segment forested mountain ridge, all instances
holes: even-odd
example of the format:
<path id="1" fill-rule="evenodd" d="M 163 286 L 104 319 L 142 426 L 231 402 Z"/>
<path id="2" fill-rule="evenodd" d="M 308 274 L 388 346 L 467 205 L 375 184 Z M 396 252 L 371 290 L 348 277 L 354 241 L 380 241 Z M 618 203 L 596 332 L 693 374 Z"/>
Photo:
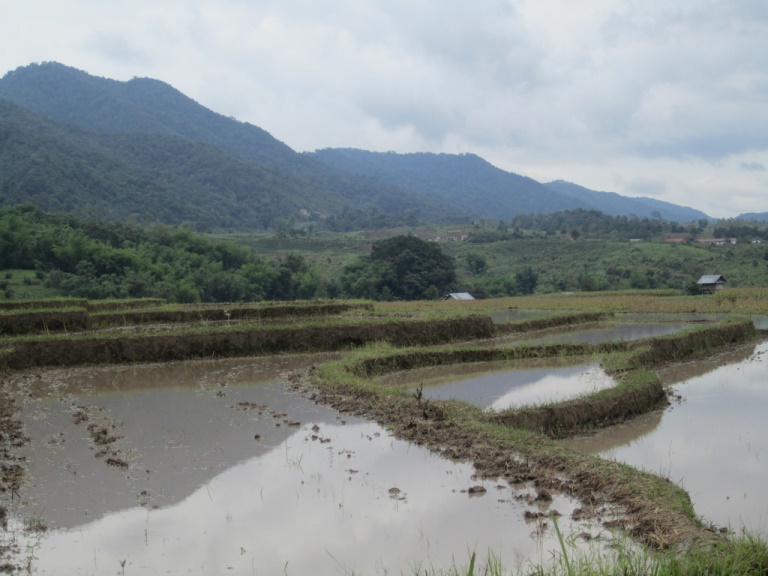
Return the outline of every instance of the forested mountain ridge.
<path id="1" fill-rule="evenodd" d="M 330 166 L 348 172 L 366 176 L 407 189 L 422 197 L 457 205 L 473 217 L 508 220 L 519 214 L 551 212 L 581 208 L 586 209 L 593 207 L 578 200 L 551 190 L 535 180 L 499 169 L 474 154 L 445 154 L 423 153 L 399 154 L 392 152 L 381 153 L 355 149 L 325 149 L 316 151 L 312 155 Z"/>
<path id="2" fill-rule="evenodd" d="M 185 222 L 199 229 L 225 229 L 254 230 L 277 227 L 277 219 L 321 222 L 342 229 L 354 222 L 368 222 L 372 225 L 395 225 L 416 219 L 439 220 L 461 218 L 459 210 L 424 202 L 396 187 L 338 171 L 296 152 L 261 129 L 211 112 L 161 81 L 140 79 L 123 82 L 95 77 L 55 62 L 19 68 L 0 79 L 0 129 L 6 144 L 0 155 L 0 205 L 31 201 L 42 209 L 94 214 L 109 218 L 151 215 L 153 219 L 172 224 Z"/>
<path id="3" fill-rule="evenodd" d="M 744 220 L 764 222 L 768 222 L 768 212 L 764 212 L 760 213 L 744 213 L 737 216 L 737 219 Z"/>
<path id="4" fill-rule="evenodd" d="M 302 208 L 310 210 L 328 210 L 339 207 L 328 200 L 308 197 L 301 188 L 275 170 L 225 154 L 212 146 L 193 142 L 177 136 L 158 134 L 135 134 L 105 135 L 51 121 L 0 99 L 0 204 L 7 205 L 32 202 L 41 209 L 84 214 L 110 219 L 145 218 L 170 224 L 191 223 L 198 228 L 266 228 L 276 216 L 298 212 Z"/>
<path id="5" fill-rule="evenodd" d="M 398 154 L 391 152 L 379 153 L 353 149 L 322 149 L 312 155 L 341 170 L 372 177 L 384 182 L 397 185 L 424 196 L 458 205 L 475 217 L 492 217 L 508 220 L 522 214 L 544 214 L 576 209 L 600 211 L 612 216 L 655 217 L 678 222 L 687 222 L 710 217 L 698 210 L 648 198 L 632 198 L 609 192 L 597 192 L 568 182 L 558 181 L 543 184 L 529 178 L 501 170 L 474 154 L 436 154 L 424 153 Z"/>
<path id="6" fill-rule="evenodd" d="M 290 163 L 301 159 L 292 149 L 261 128 L 226 117 L 206 108 L 162 81 L 146 78 L 135 78 L 125 82 L 93 76 L 77 69 L 53 62 L 22 67 L 8 73 L 0 81 L 0 97 L 15 103 L 48 118 L 90 129 L 95 132 L 114 134 L 123 133 L 159 133 L 180 136 L 193 141 L 207 143 L 242 157 L 270 164 Z"/>
<path id="7" fill-rule="evenodd" d="M 573 183 L 559 180 L 544 184 L 549 188 L 563 194 L 570 196 L 588 204 L 591 208 L 598 209 L 609 216 L 628 216 L 633 215 L 639 218 L 659 218 L 670 221 L 679 222 L 688 222 L 710 218 L 703 212 L 695 209 L 645 197 L 627 197 L 611 192 L 602 192 L 591 190 Z"/>
<path id="8" fill-rule="evenodd" d="M 647 199 L 633 199 L 579 188 L 578 193 L 502 170 L 475 155 L 378 153 L 347 149 L 323 150 L 301 155 L 260 128 L 213 112 L 161 81 L 139 77 L 126 82 L 97 77 L 64 65 L 51 62 L 20 67 L 0 78 L 0 205 L 31 202 L 45 210 L 58 210 L 111 219 L 140 218 L 172 224 L 185 223 L 199 230 L 257 230 L 266 228 L 314 226 L 340 231 L 442 221 L 465 222 L 473 218 L 510 220 L 517 215 L 575 210 L 607 210 L 609 214 L 647 216 L 684 221 L 707 216 L 701 212 Z"/>

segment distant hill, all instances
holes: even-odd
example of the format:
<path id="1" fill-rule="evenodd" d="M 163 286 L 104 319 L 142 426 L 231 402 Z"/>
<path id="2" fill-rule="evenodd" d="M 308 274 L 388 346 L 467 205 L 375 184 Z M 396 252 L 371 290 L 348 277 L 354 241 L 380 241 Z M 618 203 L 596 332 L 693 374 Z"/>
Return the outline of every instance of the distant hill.
<path id="1" fill-rule="evenodd" d="M 596 192 L 560 180 L 546 185 L 529 178 L 501 170 L 475 155 L 378 153 L 351 149 L 328 149 L 306 154 L 297 153 L 259 127 L 217 114 L 159 80 L 138 77 L 126 82 L 97 77 L 59 63 L 51 62 L 20 67 L 0 79 L 0 205 L 30 202 L 41 208 L 116 219 L 135 218 L 191 224 L 201 230 L 253 230 L 276 226 L 278 221 L 309 221 L 340 230 L 421 222 L 467 221 L 475 217 L 510 221 L 515 215 L 597 209 L 612 215 L 637 215 L 685 222 L 706 217 L 702 212 L 646 198 L 626 198 L 616 194 Z"/>
<path id="2" fill-rule="evenodd" d="M 96 77 L 57 63 L 30 65 L 8 73 L 0 81 L 3 149 L 0 158 L 0 204 L 30 201 L 45 209 L 98 212 L 101 216 L 122 218 L 129 214 L 148 214 L 167 223 L 192 222 L 203 228 L 257 229 L 274 223 L 275 218 L 307 218 L 319 220 L 346 211 L 374 209 L 393 216 L 434 220 L 462 218 L 461 211 L 420 201 L 410 193 L 390 185 L 344 173 L 296 152 L 261 129 L 212 112 L 160 81 L 141 78 L 123 82 Z"/>
<path id="3" fill-rule="evenodd" d="M 591 207 L 581 201 L 553 190 L 532 179 L 502 170 L 473 154 L 460 155 L 424 153 L 400 154 L 392 152 L 380 153 L 354 149 L 324 149 L 314 152 L 312 156 L 329 165 L 340 170 L 373 178 L 379 181 L 399 186 L 433 202 L 443 202 L 458 206 L 471 216 L 508 220 L 519 214 L 530 213 L 543 213 Z"/>
<path id="4" fill-rule="evenodd" d="M 551 213 L 576 209 L 597 210 L 613 216 L 659 217 L 669 221 L 686 222 L 709 217 L 700 211 L 648 198 L 628 198 L 615 193 L 597 192 L 568 182 L 560 181 L 542 184 L 532 179 L 499 169 L 477 156 L 470 154 L 461 155 L 418 153 L 413 154 L 379 153 L 353 149 L 325 149 L 316 151 L 313 155 L 329 165 L 344 171 L 367 176 L 411 190 L 422 197 L 457 205 L 473 216 L 509 220 L 518 214 L 535 213 Z"/>
<path id="5" fill-rule="evenodd" d="M 768 212 L 761 213 L 743 213 L 736 217 L 737 219 L 742 220 L 765 222 L 768 222 Z"/>
<path id="6" fill-rule="evenodd" d="M 611 192 L 599 192 L 562 180 L 557 180 L 546 184 L 550 189 L 584 202 L 608 215 L 617 216 L 629 216 L 634 215 L 640 218 L 661 218 L 668 221 L 679 222 L 689 222 L 710 217 L 701 211 L 667 202 L 644 197 L 627 197 Z"/>

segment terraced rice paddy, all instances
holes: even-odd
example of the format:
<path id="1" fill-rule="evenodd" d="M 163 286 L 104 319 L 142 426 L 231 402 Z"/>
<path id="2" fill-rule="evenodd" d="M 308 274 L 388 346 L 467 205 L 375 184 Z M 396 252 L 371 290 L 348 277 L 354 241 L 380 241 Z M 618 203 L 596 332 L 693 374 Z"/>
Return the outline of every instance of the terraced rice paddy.
<path id="1" fill-rule="evenodd" d="M 605 429 L 592 436 L 563 441 L 567 446 L 640 467 L 668 477 L 688 491 L 698 514 L 706 521 L 739 531 L 743 528 L 768 540 L 768 420 L 765 416 L 768 411 L 768 342 L 745 346 L 737 352 L 668 369 L 663 375 L 673 394 L 672 404 L 665 410 L 641 417 L 618 427 Z"/>
<path id="2" fill-rule="evenodd" d="M 578 503 L 562 495 L 539 495 L 534 486 L 476 479 L 471 465 L 448 460 L 396 438 L 376 424 L 319 406 L 289 387 L 286 371 L 307 366 L 328 357 L 245 359 L 50 371 L 41 377 L 21 378 L 16 384 L 27 397 L 21 419 L 33 440 L 25 450 L 30 470 L 24 502 L 11 509 L 10 524 L 22 548 L 32 556 L 35 573 L 52 574 L 142 573 L 263 574 L 338 574 L 341 568 L 368 574 L 406 570 L 415 565 L 451 566 L 457 550 L 469 553 L 467 543 L 483 555 L 490 550 L 514 564 L 545 563 L 558 544 L 547 515 L 552 512 L 562 514 L 562 529 L 591 538 L 604 532 L 597 523 L 570 519 Z M 46 523 L 47 531 L 25 533 L 21 526 L 32 517 Z M 107 429 L 106 436 L 93 438 L 90 426 Z"/>

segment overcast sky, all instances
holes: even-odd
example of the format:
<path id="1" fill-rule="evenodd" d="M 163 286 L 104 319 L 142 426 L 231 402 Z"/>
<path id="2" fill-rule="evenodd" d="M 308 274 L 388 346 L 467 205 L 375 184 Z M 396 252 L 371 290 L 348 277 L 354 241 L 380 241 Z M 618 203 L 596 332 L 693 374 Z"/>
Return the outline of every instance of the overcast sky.
<path id="1" fill-rule="evenodd" d="M 768 210 L 768 0 L 269 0 L 0 0 L 0 74 L 33 62 L 55 61 L 119 81 L 141 76 L 163 80 L 214 111 L 260 126 L 299 152 L 329 147 L 352 147 L 378 151 L 476 153 L 500 168 L 545 182 L 561 178 L 593 189 L 633 196 L 645 196 L 693 207 L 720 218 Z"/>

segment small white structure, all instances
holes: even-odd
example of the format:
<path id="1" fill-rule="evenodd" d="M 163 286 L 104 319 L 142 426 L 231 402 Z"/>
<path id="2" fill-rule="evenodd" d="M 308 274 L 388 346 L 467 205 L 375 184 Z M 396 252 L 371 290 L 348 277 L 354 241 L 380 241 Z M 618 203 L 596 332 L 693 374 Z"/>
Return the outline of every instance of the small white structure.
<path id="1" fill-rule="evenodd" d="M 716 291 L 724 289 L 726 280 L 722 275 L 703 275 L 697 282 L 698 285 L 702 294 L 714 294 Z"/>
<path id="2" fill-rule="evenodd" d="M 466 292 L 461 292 L 459 293 L 450 293 L 444 296 L 442 300 L 476 300 L 470 293 Z"/>

